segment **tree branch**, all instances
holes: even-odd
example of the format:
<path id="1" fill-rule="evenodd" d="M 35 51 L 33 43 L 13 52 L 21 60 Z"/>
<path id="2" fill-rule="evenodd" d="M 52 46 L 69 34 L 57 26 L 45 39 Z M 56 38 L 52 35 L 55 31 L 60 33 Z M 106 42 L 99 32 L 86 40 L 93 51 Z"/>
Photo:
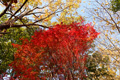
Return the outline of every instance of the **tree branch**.
<path id="1" fill-rule="evenodd" d="M 25 1 L 19 9 L 9 18 L 9 20 L 16 14 L 20 11 L 27 2 L 29 0 L 25 0 Z"/>
<path id="2" fill-rule="evenodd" d="M 1 18 L 7 11 L 11 5 L 13 3 L 9 3 L 9 4 L 6 8 L 0 15 Z"/>
<path id="3" fill-rule="evenodd" d="M 7 34 L 11 32 L 9 32 L 0 32 L 0 34 Z"/>
<path id="4" fill-rule="evenodd" d="M 109 13 L 105 7 L 96 0 L 97 3 L 106 11 L 115 25 L 115 26 L 117 29 L 120 34 L 120 32 L 119 27 L 118 27 L 116 22 L 114 20 L 110 13 Z"/>
<path id="5" fill-rule="evenodd" d="M 39 19 L 35 21 L 31 22 L 33 23 L 25 24 L 16 24 L 18 25 L 14 24 L 18 19 L 21 19 L 29 13 L 34 10 L 40 7 L 37 7 L 24 13 L 19 15 L 20 16 L 15 16 L 16 13 L 20 11 L 21 8 L 25 5 L 28 0 L 25 0 L 25 1 L 21 7 L 12 15 L 12 17 L 8 18 L 10 19 L 4 23 L 0 24 L 0 30 L 7 29 L 11 27 L 21 27 L 25 26 L 23 27 L 28 26 L 40 26 L 44 28 L 48 28 L 49 27 L 39 24 L 37 24 L 37 23 L 42 21 L 54 14 L 60 12 L 61 12 L 66 9 L 70 7 L 71 6 L 73 5 L 68 6 L 63 9 L 59 10 L 59 8 L 58 8 L 52 13 L 45 17 L 41 19 Z M 13 18 L 12 20 L 13 15 L 15 18 Z M 36 15 L 36 12 L 35 13 Z M 41 12 L 40 11 L 40 13 L 41 13 Z M 33 13 L 32 12 L 32 14 L 33 14 Z"/>
<path id="6" fill-rule="evenodd" d="M 33 26 L 40 26 L 44 28 L 50 28 L 44 25 L 36 24 L 31 23 L 33 24 L 26 24 L 14 25 L 9 26 L 11 25 L 0 25 L 0 30 L 7 29 L 11 27 L 15 27 L 19 28 L 20 27 Z"/>

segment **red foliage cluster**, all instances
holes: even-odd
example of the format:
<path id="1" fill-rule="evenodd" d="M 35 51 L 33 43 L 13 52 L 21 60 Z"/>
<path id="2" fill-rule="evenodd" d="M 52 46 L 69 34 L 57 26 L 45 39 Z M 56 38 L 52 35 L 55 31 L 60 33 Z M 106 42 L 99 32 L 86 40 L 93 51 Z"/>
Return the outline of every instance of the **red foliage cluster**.
<path id="1" fill-rule="evenodd" d="M 33 38 L 29 41 L 26 39 L 22 39 L 23 41 L 22 45 L 14 44 L 12 45 L 16 48 L 18 48 L 17 51 L 14 56 L 14 60 L 10 65 L 13 69 L 16 75 L 15 76 L 22 80 L 28 80 L 26 79 L 36 80 L 50 78 L 48 79 L 59 78 L 59 79 L 63 78 L 67 80 L 77 79 L 75 78 L 83 79 L 85 76 L 85 68 L 86 70 L 85 64 L 87 55 L 86 55 L 85 51 L 90 48 L 90 45 L 97 36 L 100 33 L 97 33 L 91 24 L 87 24 L 85 25 L 82 23 L 73 23 L 69 25 L 65 25 L 61 23 L 60 25 L 53 26 L 53 28 L 49 28 L 48 30 L 44 30 L 36 31 L 32 37 Z"/>

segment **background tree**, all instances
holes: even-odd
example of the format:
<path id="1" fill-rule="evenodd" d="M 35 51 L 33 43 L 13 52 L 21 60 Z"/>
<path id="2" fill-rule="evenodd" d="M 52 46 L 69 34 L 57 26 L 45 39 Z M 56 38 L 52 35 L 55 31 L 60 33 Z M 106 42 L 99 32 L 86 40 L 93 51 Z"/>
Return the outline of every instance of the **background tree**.
<path id="1" fill-rule="evenodd" d="M 103 57 L 108 56 L 110 61 L 109 62 L 109 66 L 108 64 L 106 68 L 107 68 L 109 72 L 109 75 L 111 72 L 114 77 L 112 77 L 112 79 L 119 80 L 119 58 L 120 60 L 119 55 L 119 35 L 120 31 L 119 26 L 120 22 L 119 24 L 119 11 L 115 13 L 111 10 L 111 3 L 110 5 L 111 1 L 109 0 L 93 0 L 93 1 L 89 3 L 92 5 L 91 7 L 86 9 L 88 11 L 89 15 L 93 16 L 88 18 L 93 19 L 94 24 L 97 30 L 101 33 L 98 38 L 95 42 L 96 46 L 95 50 L 99 52 Z M 107 76 L 108 80 L 111 76 Z M 104 65 L 104 61 L 102 64 Z"/>
<path id="2" fill-rule="evenodd" d="M 108 55 L 104 55 L 103 57 L 103 52 L 99 53 L 101 52 L 99 50 L 95 50 L 95 49 L 93 46 L 88 52 L 88 56 L 87 60 L 86 65 L 88 69 L 86 70 L 87 72 L 87 78 L 85 79 L 90 80 L 94 80 L 92 79 L 98 80 L 102 79 L 103 80 L 107 80 L 105 79 L 111 80 L 115 79 L 116 74 L 113 70 L 112 72 L 110 68 L 107 67 L 111 65 L 111 60 L 109 59 L 111 59 Z"/>
<path id="3" fill-rule="evenodd" d="M 120 10 L 120 5 L 119 7 L 120 3 L 120 0 L 112 0 L 111 3 L 111 8 L 113 12 L 116 12 Z"/>

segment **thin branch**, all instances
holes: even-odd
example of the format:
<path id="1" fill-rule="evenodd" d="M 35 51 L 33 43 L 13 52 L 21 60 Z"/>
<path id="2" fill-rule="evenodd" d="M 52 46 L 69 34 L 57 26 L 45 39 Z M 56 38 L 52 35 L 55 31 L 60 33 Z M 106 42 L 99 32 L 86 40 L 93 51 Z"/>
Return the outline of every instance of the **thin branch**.
<path id="1" fill-rule="evenodd" d="M 117 29 L 120 34 L 120 32 L 119 27 L 118 27 L 116 22 L 114 20 L 110 13 L 107 11 L 105 7 L 96 0 L 97 3 L 106 11 L 115 25 L 115 26 Z"/>
<path id="2" fill-rule="evenodd" d="M 25 1 L 19 9 L 9 18 L 9 20 L 20 11 L 27 2 L 29 0 L 25 0 Z"/>
<path id="3" fill-rule="evenodd" d="M 34 14 L 33 15 L 40 13 L 41 14 L 46 14 L 43 12 L 34 12 L 32 13 L 25 14 L 28 15 Z"/>
<path id="4" fill-rule="evenodd" d="M 11 5 L 13 3 L 10 3 L 6 8 L 0 15 L 1 18 L 7 11 Z"/>
<path id="5" fill-rule="evenodd" d="M 110 42 L 115 48 L 120 54 L 120 51 L 116 46 L 111 40 L 108 36 L 106 36 L 107 38 Z M 104 32 L 103 34 L 105 35 Z"/>
<path id="6" fill-rule="evenodd" d="M 44 20 L 52 15 L 56 13 L 61 12 L 71 6 L 73 5 L 71 5 L 59 11 L 57 11 L 58 9 L 54 12 L 43 18 L 34 22 L 33 24 L 35 24 L 36 23 Z"/>
<path id="7" fill-rule="evenodd" d="M 29 29 L 29 28 L 22 20 L 21 18 L 20 20 L 23 24 L 24 25 Z M 27 30 L 29 34 L 29 36 L 31 32 Z M 32 28 L 32 30 L 33 30 L 33 29 Z"/>
<path id="8" fill-rule="evenodd" d="M 7 34 L 11 32 L 9 32 L 0 32 L 0 34 Z"/>
<path id="9" fill-rule="evenodd" d="M 52 15 L 56 13 L 61 12 L 71 6 L 73 6 L 71 5 L 69 6 L 67 6 L 67 7 L 63 9 L 58 11 L 59 7 L 57 10 L 56 8 L 56 11 L 41 19 L 37 20 L 32 23 L 28 24 L 23 24 L 17 25 L 13 24 L 19 19 L 22 19 L 25 15 L 26 17 L 27 12 L 22 14 L 19 16 L 11 15 L 14 16 L 15 16 L 15 18 L 7 21 L 8 22 L 6 22 L 2 24 L 0 24 L 0 30 L 7 29 L 11 27 L 17 27 L 30 26 L 40 26 L 44 28 L 48 28 L 49 27 L 42 25 L 36 23 L 44 20 Z M 27 1 L 28 0 L 26 0 L 26 1 Z M 30 12 L 31 12 L 31 11 L 30 10 Z M 10 19 L 10 18 L 9 17 L 9 19 Z"/>
<path id="10" fill-rule="evenodd" d="M 26 24 L 14 25 L 9 26 L 11 25 L 0 25 L 0 30 L 7 29 L 11 27 L 17 27 L 18 29 L 18 27 L 31 26 L 40 26 L 44 28 L 50 28 L 44 25 L 36 24 L 31 23 L 33 24 Z"/>
<path id="11" fill-rule="evenodd" d="M 21 11 L 19 15 L 16 16 L 20 16 L 23 12 L 24 13 L 27 8 L 25 6 L 25 8 L 22 12 Z"/>
<path id="12" fill-rule="evenodd" d="M 50 3 L 52 3 L 53 1 L 51 1 L 48 5 L 42 7 L 39 7 L 38 6 L 26 12 L 26 11 L 24 15 L 30 15 L 31 14 L 30 12 L 31 12 L 37 9 L 42 9 L 48 7 Z M 21 15 L 21 13 L 18 15 L 19 16 Z M 28 14 L 29 13 L 29 14 Z"/>

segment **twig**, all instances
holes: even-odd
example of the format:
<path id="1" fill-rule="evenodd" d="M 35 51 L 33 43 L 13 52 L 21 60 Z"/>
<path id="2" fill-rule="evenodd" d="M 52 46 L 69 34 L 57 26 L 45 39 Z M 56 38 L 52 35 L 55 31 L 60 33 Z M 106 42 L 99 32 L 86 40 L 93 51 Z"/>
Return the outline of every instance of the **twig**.
<path id="1" fill-rule="evenodd" d="M 21 10 L 28 0 L 25 0 L 25 1 L 19 9 L 9 18 L 9 20 L 16 14 Z"/>
<path id="2" fill-rule="evenodd" d="M 7 11 L 11 5 L 13 3 L 10 3 L 6 8 L 0 15 L 1 18 Z"/>

